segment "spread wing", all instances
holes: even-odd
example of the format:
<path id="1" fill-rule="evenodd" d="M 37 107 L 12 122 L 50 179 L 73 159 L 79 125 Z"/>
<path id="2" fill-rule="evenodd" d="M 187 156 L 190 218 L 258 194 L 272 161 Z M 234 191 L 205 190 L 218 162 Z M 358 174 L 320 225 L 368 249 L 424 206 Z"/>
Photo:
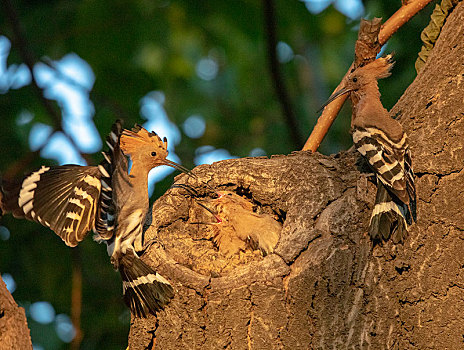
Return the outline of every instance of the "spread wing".
<path id="1" fill-rule="evenodd" d="M 101 181 L 103 175 L 98 167 L 70 165 L 48 167 L 44 166 L 25 177 L 19 185 L 11 188 L 4 186 L 4 206 L 7 211 L 11 211 L 14 216 L 35 221 L 51 229 L 65 241 L 67 245 L 74 246 L 84 239 L 88 231 L 93 229 L 102 186 Z"/>
<path id="2" fill-rule="evenodd" d="M 68 165 L 48 167 L 44 165 L 38 170 L 26 176 L 20 183 L 15 185 L 6 183 L 2 185 L 2 209 L 11 212 L 16 217 L 29 219 L 50 228 L 70 246 L 75 246 L 84 239 L 88 232 L 93 229 L 101 239 L 108 239 L 113 236 L 114 222 L 114 208 L 112 190 L 112 176 L 116 169 L 120 172 L 127 174 L 127 161 L 119 149 L 119 139 L 122 132 L 121 123 L 118 119 L 113 125 L 112 130 L 106 140 L 110 151 L 103 154 L 105 159 L 99 166 L 88 166 Z"/>

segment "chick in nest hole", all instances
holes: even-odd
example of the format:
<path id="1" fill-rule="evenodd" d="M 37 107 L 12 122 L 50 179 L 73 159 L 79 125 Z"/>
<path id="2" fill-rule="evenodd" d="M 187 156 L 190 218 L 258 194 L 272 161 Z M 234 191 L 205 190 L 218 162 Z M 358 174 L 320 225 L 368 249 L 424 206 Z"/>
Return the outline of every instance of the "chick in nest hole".
<path id="1" fill-rule="evenodd" d="M 253 249 L 260 249 L 264 255 L 272 253 L 279 239 L 282 225 L 269 214 L 258 214 L 253 211 L 253 204 L 244 198 L 233 192 L 227 191 L 217 191 L 217 198 L 197 203 L 213 214 L 217 222 L 209 224 L 211 231 L 209 238 L 211 238 L 221 252 L 230 257 L 240 251 L 245 251 L 248 245 Z"/>

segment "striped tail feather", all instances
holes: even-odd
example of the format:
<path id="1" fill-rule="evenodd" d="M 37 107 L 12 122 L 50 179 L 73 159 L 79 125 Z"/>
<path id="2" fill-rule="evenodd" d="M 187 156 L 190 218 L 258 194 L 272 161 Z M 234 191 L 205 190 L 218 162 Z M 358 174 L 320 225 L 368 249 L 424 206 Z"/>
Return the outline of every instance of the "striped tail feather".
<path id="1" fill-rule="evenodd" d="M 388 241 L 391 237 L 394 243 L 402 243 L 408 234 L 408 225 L 411 225 L 413 221 L 413 214 L 409 206 L 391 195 L 381 181 L 378 181 L 378 186 L 375 204 L 370 220 L 369 233 L 374 242 Z"/>
<path id="2" fill-rule="evenodd" d="M 376 175 L 377 183 L 377 192 L 376 199 L 370 222 L 369 233 L 374 241 L 387 241 L 391 236 L 395 243 L 403 242 L 407 235 L 409 225 L 416 221 L 416 193 L 414 181 L 414 174 L 406 135 L 403 131 L 395 140 L 388 137 L 387 133 L 376 127 L 365 127 L 353 126 L 353 141 L 358 152 L 365 158 Z"/>
<path id="3" fill-rule="evenodd" d="M 126 254 L 121 259 L 119 269 L 123 282 L 123 288 L 124 300 L 126 304 L 131 310 L 132 314 L 138 317 L 147 317 L 149 313 L 154 314 L 161 309 L 174 297 L 174 290 L 170 283 L 163 277 L 142 261 L 132 250 L 128 250 Z"/>

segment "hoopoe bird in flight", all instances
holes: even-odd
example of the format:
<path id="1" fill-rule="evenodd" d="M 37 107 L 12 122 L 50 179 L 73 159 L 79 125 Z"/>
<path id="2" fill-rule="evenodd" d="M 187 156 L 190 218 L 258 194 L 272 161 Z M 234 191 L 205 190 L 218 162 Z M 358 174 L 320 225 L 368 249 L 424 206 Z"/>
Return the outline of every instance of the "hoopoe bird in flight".
<path id="1" fill-rule="evenodd" d="M 13 185 L 3 184 L 1 205 L 4 212 L 11 212 L 16 218 L 25 218 L 39 223 L 51 229 L 69 246 L 73 247 L 83 240 L 91 229 L 96 233 L 96 240 L 107 243 L 107 250 L 114 268 L 120 271 L 122 279 L 124 300 L 136 317 L 146 317 L 150 313 L 154 314 L 165 306 L 174 295 L 174 290 L 168 281 L 142 261 L 136 253 L 144 248 L 143 228 L 149 209 L 148 186 L 148 173 L 153 167 L 167 165 L 186 173 L 189 171 L 178 164 L 166 159 L 168 154 L 166 138 L 162 141 L 157 134 L 137 125 L 131 130 L 123 130 L 120 121 L 116 121 L 106 141 L 110 151 L 102 153 L 105 160 L 98 166 L 65 165 L 61 166 L 44 166 L 28 175 L 19 184 Z M 132 159 L 132 166 L 129 172 L 127 155 Z"/>
<path id="2" fill-rule="evenodd" d="M 349 93 L 352 100 L 353 110 L 351 123 L 352 135 L 355 148 L 364 157 L 375 174 L 377 181 L 377 191 L 375 205 L 370 219 L 369 234 L 374 241 L 387 241 L 391 236 L 395 243 L 403 242 L 408 233 L 408 226 L 416 221 L 416 192 L 410 151 L 407 136 L 399 122 L 391 118 L 388 112 L 382 105 L 377 80 L 391 75 L 390 71 L 393 65 L 392 54 L 382 58 L 377 59 L 353 71 L 347 76 L 343 87 L 332 95 L 323 107 L 341 95 Z"/>

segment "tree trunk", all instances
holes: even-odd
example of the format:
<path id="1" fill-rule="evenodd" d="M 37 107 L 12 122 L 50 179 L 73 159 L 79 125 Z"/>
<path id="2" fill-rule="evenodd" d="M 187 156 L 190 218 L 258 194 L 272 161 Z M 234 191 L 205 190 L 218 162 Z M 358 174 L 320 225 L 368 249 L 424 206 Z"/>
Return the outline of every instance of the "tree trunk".
<path id="1" fill-rule="evenodd" d="M 24 309 L 22 307 L 18 307 L 12 296 L 7 289 L 6 286 L 1 277 L 0 278 L 0 350 L 19 350 L 32 349 L 32 345 Z"/>
<path id="2" fill-rule="evenodd" d="M 194 172 L 199 179 L 218 189 L 232 190 L 246 197 L 263 212 L 274 214 L 283 224 L 280 240 L 274 252 L 264 257 L 251 249 L 229 259 L 218 251 L 205 232 L 208 225 L 192 224 L 192 218 L 201 207 L 181 189 L 171 189 L 154 204 L 152 222 L 146 237 L 154 239 L 144 258 L 172 283 L 177 294 L 164 311 L 148 319 L 133 318 L 129 338 L 130 349 L 346 349 L 458 349 L 464 347 L 464 224 L 464 176 L 463 169 L 464 149 L 464 3 L 460 2 L 449 17 L 429 61 L 392 110 L 392 115 L 398 116 L 410 138 L 418 197 L 418 223 L 412 227 L 404 245 L 373 246 L 367 234 L 368 223 L 375 195 L 375 186 L 369 182 L 369 175 L 358 170 L 356 153 L 346 151 L 331 157 L 305 152 L 296 152 L 288 156 L 229 160 L 198 167 Z M 206 197 L 206 188 L 198 181 L 181 176 L 176 183 L 188 183 L 198 189 L 198 197 Z"/>

